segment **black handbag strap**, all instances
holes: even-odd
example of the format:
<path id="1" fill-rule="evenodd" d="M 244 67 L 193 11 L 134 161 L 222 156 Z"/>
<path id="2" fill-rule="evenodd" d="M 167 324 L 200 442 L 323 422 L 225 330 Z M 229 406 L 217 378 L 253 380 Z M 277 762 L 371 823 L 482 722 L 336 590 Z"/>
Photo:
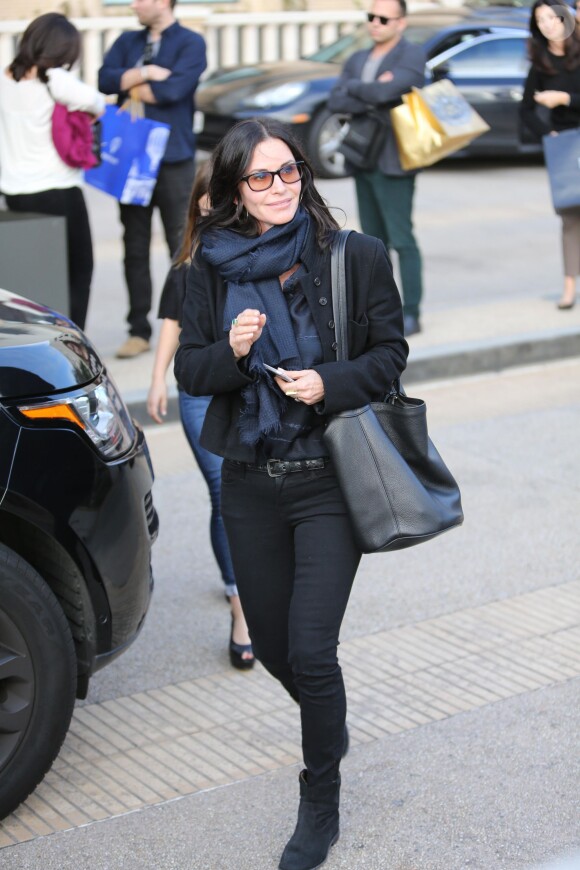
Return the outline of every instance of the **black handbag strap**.
<path id="1" fill-rule="evenodd" d="M 348 360 L 348 345 L 347 328 L 348 318 L 346 288 L 345 254 L 346 242 L 351 230 L 340 230 L 336 232 L 331 251 L 331 278 L 333 311 L 337 349 L 337 361 Z"/>
<path id="2" fill-rule="evenodd" d="M 338 230 L 335 235 L 331 250 L 331 277 L 333 310 L 335 329 L 335 338 L 337 346 L 337 361 L 348 360 L 348 343 L 347 328 L 348 318 L 346 286 L 345 252 L 347 239 L 352 230 Z M 400 379 L 396 379 L 391 385 L 384 401 L 393 401 L 400 395 L 406 395 L 402 386 Z"/>

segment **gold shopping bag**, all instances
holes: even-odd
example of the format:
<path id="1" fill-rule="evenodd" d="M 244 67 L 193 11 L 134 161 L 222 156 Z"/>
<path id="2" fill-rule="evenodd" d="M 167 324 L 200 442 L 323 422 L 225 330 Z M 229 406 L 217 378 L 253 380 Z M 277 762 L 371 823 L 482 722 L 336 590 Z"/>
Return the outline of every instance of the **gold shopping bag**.
<path id="1" fill-rule="evenodd" d="M 429 166 L 467 145 L 477 137 L 491 128 L 471 106 L 451 81 L 444 78 L 421 89 L 415 88 L 409 93 L 402 96 L 403 104 L 390 110 L 391 120 L 402 168 L 408 170 Z"/>

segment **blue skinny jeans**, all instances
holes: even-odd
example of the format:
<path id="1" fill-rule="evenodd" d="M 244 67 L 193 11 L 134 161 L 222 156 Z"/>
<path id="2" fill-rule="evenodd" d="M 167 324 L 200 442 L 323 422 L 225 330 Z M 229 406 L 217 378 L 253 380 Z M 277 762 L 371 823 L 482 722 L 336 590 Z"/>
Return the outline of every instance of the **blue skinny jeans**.
<path id="1" fill-rule="evenodd" d="M 231 557 L 225 529 L 221 514 L 221 476 L 222 458 L 208 451 L 200 445 L 200 436 L 207 409 L 212 396 L 197 397 L 191 396 L 179 389 L 178 394 L 180 416 L 184 431 L 199 468 L 207 484 L 211 502 L 210 537 L 213 551 L 220 570 L 226 593 L 229 597 L 238 594 Z"/>

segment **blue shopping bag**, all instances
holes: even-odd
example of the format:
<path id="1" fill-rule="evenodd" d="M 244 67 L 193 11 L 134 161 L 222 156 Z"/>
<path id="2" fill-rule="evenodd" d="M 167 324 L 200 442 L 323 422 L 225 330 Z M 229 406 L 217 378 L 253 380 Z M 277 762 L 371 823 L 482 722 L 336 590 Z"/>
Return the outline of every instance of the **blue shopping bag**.
<path id="1" fill-rule="evenodd" d="M 128 111 L 109 105 L 100 120 L 102 125 L 101 156 L 101 165 L 85 172 L 86 182 L 105 193 L 112 195 L 122 203 L 145 206 L 149 205 L 158 175 L 160 164 L 165 152 L 170 131 L 170 126 L 164 123 L 141 117 L 135 117 Z"/>
<path id="2" fill-rule="evenodd" d="M 558 211 L 580 206 L 580 129 L 570 129 L 562 132 L 555 136 L 547 135 L 543 137 L 543 144 L 545 161 L 548 172 L 554 209 Z"/>

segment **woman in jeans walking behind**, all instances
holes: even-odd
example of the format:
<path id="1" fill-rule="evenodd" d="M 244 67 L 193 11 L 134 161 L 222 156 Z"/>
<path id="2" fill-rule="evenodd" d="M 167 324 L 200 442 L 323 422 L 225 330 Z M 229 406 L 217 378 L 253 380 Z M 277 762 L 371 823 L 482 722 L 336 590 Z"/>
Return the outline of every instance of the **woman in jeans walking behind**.
<path id="1" fill-rule="evenodd" d="M 231 611 L 231 627 L 229 645 L 230 664 L 241 670 L 251 669 L 255 663 L 235 579 L 225 530 L 220 508 L 221 471 L 222 459 L 200 446 L 200 435 L 211 396 L 191 396 L 180 389 L 178 395 L 180 416 L 184 432 L 196 461 L 207 485 L 211 502 L 210 535 L 213 552 L 221 574 Z M 158 423 L 162 423 L 167 410 L 167 394 L 166 373 L 178 347 L 187 274 L 190 263 L 190 255 L 196 223 L 208 209 L 208 188 L 211 166 L 206 162 L 197 170 L 189 202 L 186 227 L 181 247 L 167 276 L 160 299 L 158 315 L 162 321 L 147 401 L 148 414 Z"/>
<path id="2" fill-rule="evenodd" d="M 200 441 L 208 449 L 222 456 L 222 510 L 242 603 L 256 657 L 300 705 L 304 769 L 299 776 L 300 800 L 297 826 L 281 857 L 280 870 L 309 870 L 322 864 L 339 834 L 340 761 L 344 751 L 346 697 L 337 651 L 340 628 L 361 555 L 356 545 L 340 488 L 322 438 L 326 416 L 364 404 L 380 396 L 405 367 L 407 353 L 400 298 L 385 249 L 381 241 L 358 233 L 350 234 L 346 248 L 349 361 L 336 361 L 329 249 L 338 226 L 314 185 L 310 165 L 288 129 L 273 119 L 241 121 L 227 133 L 215 151 L 209 189 L 211 210 L 197 225 L 183 315 L 183 327 L 176 359 L 176 375 L 181 386 L 192 395 L 212 395 Z M 291 383 L 265 369 L 264 364 L 287 370 Z"/>

